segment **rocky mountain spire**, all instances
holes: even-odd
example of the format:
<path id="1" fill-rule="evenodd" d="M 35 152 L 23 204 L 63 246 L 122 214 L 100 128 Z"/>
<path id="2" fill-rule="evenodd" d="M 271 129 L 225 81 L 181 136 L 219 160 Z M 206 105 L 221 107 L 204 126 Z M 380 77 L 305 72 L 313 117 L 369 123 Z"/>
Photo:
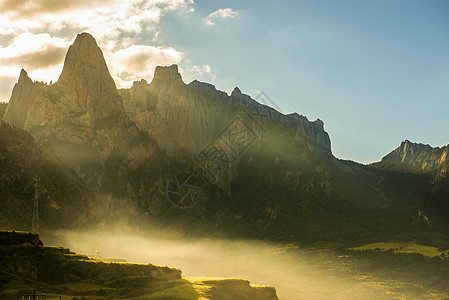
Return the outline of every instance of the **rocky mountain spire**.
<path id="1" fill-rule="evenodd" d="M 21 69 L 20 76 L 19 74 L 18 84 L 25 85 L 32 84 L 32 81 L 29 77 L 27 73 L 24 69 Z"/>
<path id="2" fill-rule="evenodd" d="M 123 105 L 118 93 L 114 82 L 110 74 L 102 52 L 98 46 L 93 36 L 88 33 L 82 33 L 77 35 L 73 45 L 70 46 L 66 56 L 62 73 L 59 78 L 58 82 L 64 89 L 72 91 L 71 96 L 65 99 L 69 104 L 86 110 L 91 114 L 93 119 L 103 118 L 123 112 Z"/>
<path id="3" fill-rule="evenodd" d="M 179 85 L 183 83 L 182 78 L 178 70 L 178 66 L 174 64 L 170 66 L 157 66 L 155 70 L 153 79 L 150 85 L 155 89 L 161 89 L 165 90 L 170 88 L 170 87 Z"/>
<path id="4" fill-rule="evenodd" d="M 23 129 L 27 118 L 27 114 L 32 101 L 32 92 L 34 84 L 32 80 L 28 76 L 27 72 L 23 69 L 22 69 L 17 83 L 15 84 L 9 103 L 2 120 L 11 124 L 19 128 Z"/>
<path id="5" fill-rule="evenodd" d="M 103 77 L 113 85 L 113 81 L 110 75 L 101 50 L 98 46 L 93 36 L 88 33 L 78 34 L 73 44 L 69 48 L 65 58 L 63 70 L 59 78 L 58 82 L 66 84 L 79 78 L 87 79 L 91 79 L 95 76 Z"/>
<path id="6" fill-rule="evenodd" d="M 15 87 L 3 119 L 7 122 L 19 128 L 32 132 L 33 136 L 39 140 L 51 135 L 55 135 L 63 141 L 72 141 L 76 136 L 79 142 L 93 139 L 97 135 L 96 130 L 100 124 L 104 124 L 106 118 L 126 122 L 127 119 L 122 100 L 118 93 L 114 82 L 110 74 L 101 50 L 92 36 L 86 32 L 77 35 L 74 43 L 70 46 L 65 59 L 63 70 L 58 82 L 48 85 L 41 82 L 33 82 L 24 70 L 21 71 L 19 79 Z M 113 139 L 107 138 L 106 140 L 113 144 Z M 113 147 L 109 145 L 103 148 Z"/>

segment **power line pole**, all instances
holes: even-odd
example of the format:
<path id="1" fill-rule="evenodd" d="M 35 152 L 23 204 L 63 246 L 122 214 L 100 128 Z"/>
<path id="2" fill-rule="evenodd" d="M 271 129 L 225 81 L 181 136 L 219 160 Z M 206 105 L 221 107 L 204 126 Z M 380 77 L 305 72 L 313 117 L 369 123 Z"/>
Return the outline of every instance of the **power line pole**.
<path id="1" fill-rule="evenodd" d="M 40 178 L 36 177 L 34 179 L 34 188 L 35 192 L 34 201 L 33 213 L 32 224 L 32 233 L 37 234 L 39 234 L 39 208 L 38 204 L 39 190 L 39 179 Z"/>

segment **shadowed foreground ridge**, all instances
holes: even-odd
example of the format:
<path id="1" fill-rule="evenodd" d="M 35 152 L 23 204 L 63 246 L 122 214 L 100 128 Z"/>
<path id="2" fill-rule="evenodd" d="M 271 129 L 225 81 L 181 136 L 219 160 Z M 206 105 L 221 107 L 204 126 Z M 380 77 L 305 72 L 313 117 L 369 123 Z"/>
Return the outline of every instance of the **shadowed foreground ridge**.
<path id="1" fill-rule="evenodd" d="M 251 286 L 248 281 L 237 279 L 182 279 L 180 269 L 137 264 L 105 262 L 98 258 L 93 258 L 83 255 L 76 254 L 67 249 L 59 247 L 47 247 L 43 245 L 38 236 L 31 233 L 0 231 L 0 298 L 5 299 L 15 299 L 18 294 L 29 294 L 34 289 L 40 294 L 68 297 L 82 296 L 86 299 L 178 299 L 182 300 L 205 299 L 217 300 L 226 299 L 248 299 L 273 300 L 278 299 L 274 288 L 262 286 Z"/>

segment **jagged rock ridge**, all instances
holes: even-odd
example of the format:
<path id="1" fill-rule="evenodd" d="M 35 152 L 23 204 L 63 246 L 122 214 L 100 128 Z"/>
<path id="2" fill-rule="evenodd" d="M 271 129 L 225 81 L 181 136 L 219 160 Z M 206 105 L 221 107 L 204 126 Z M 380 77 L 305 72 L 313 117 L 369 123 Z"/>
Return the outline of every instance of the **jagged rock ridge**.
<path id="1" fill-rule="evenodd" d="M 309 122 L 306 117 L 295 114 L 285 116 L 273 109 L 257 102 L 244 94 L 236 87 L 230 95 L 216 90 L 214 86 L 196 81 L 184 85 L 176 64 L 168 67 L 157 67 L 150 85 L 144 80 L 136 81 L 129 90 L 125 89 L 120 90 L 126 110 L 131 119 L 143 130 L 147 131 L 149 135 L 155 138 L 162 147 L 175 154 L 177 150 L 184 150 L 193 155 L 204 149 L 207 145 L 220 135 L 225 128 L 240 114 L 246 123 L 251 123 L 251 118 L 256 119 L 260 126 L 264 128 L 266 122 L 273 123 L 284 130 L 294 130 L 293 137 L 297 139 L 306 139 L 331 152 L 329 135 L 324 130 L 324 123 L 320 120 Z M 242 111 L 248 114 L 242 115 Z"/>
<path id="2" fill-rule="evenodd" d="M 267 106 L 260 104 L 236 88 L 230 95 L 218 90 L 212 85 L 196 81 L 186 84 L 182 80 L 176 65 L 164 67 L 157 66 L 151 85 L 144 80 L 134 82 L 132 88 L 120 90 L 127 113 L 140 129 L 148 133 L 165 150 L 174 158 L 185 162 L 194 159 L 207 171 L 210 183 L 218 186 L 230 194 L 232 181 L 238 176 L 237 166 L 244 155 L 252 155 L 274 139 L 278 138 L 281 132 L 290 139 L 295 140 L 311 151 L 322 152 L 324 157 L 332 157 L 329 135 L 324 131 L 324 125 L 322 121 L 309 122 L 306 117 L 295 114 L 286 116 Z"/>
<path id="3" fill-rule="evenodd" d="M 447 172 L 449 165 L 449 145 L 442 147 L 433 147 L 419 143 L 413 143 L 405 139 L 398 148 L 394 150 L 384 157 L 382 158 L 381 162 L 373 164 L 373 166 L 385 169 L 404 171 L 415 173 L 442 172 Z"/>

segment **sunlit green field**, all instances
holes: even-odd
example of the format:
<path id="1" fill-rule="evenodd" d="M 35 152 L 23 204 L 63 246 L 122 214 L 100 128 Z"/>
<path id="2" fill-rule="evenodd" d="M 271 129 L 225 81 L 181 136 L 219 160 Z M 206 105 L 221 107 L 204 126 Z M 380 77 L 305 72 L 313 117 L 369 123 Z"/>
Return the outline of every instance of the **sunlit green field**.
<path id="1" fill-rule="evenodd" d="M 417 244 L 416 242 L 380 242 L 376 243 L 372 243 L 352 248 L 352 250 L 383 250 L 381 251 L 391 250 L 397 253 L 417 253 L 429 257 L 441 257 L 439 256 L 445 257 L 449 255 L 449 250 L 440 250 L 436 247 L 429 246 Z"/>

